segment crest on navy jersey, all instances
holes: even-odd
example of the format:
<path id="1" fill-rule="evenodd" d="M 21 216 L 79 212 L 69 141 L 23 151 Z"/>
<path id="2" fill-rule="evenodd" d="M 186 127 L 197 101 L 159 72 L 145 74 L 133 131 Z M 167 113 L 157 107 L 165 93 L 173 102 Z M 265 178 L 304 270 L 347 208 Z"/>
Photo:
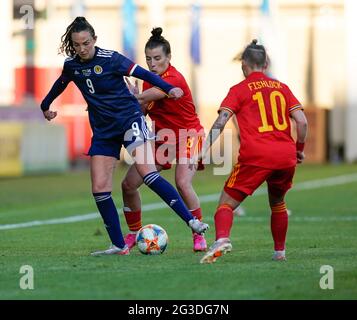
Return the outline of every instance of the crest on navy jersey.
<path id="1" fill-rule="evenodd" d="M 99 65 L 95 65 L 94 68 L 94 72 L 97 74 L 101 74 L 103 72 L 103 68 Z"/>
<path id="2" fill-rule="evenodd" d="M 82 72 L 83 75 L 86 76 L 90 76 L 91 74 L 91 69 L 83 69 Z"/>

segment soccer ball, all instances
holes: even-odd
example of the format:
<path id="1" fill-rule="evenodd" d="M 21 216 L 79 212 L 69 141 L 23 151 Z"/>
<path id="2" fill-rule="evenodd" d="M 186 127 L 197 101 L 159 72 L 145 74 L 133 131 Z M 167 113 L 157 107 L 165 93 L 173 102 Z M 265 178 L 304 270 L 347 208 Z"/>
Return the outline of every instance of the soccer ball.
<path id="1" fill-rule="evenodd" d="M 148 224 L 150 225 L 143 226 L 138 232 L 136 236 L 136 242 L 140 252 L 144 254 L 151 255 L 156 255 L 160 254 L 164 252 L 167 246 L 168 242 L 168 237 L 166 232 L 163 228 L 158 225 L 154 224 Z"/>

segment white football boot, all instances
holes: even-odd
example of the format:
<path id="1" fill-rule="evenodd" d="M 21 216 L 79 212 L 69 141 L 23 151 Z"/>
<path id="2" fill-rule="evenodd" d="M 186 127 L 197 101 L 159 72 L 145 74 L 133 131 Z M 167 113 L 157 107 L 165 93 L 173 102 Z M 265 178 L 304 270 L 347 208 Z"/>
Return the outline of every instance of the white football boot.
<path id="1" fill-rule="evenodd" d="M 199 220 L 195 218 L 193 219 L 191 219 L 188 224 L 194 232 L 201 235 L 205 233 L 209 227 L 209 225 L 205 223 L 204 223 Z"/>
<path id="2" fill-rule="evenodd" d="M 107 250 L 92 252 L 91 255 L 94 256 L 111 255 L 115 254 L 120 255 L 129 255 L 129 249 L 127 245 L 126 244 L 123 248 L 119 248 L 112 244 L 111 245 Z"/>
<path id="3" fill-rule="evenodd" d="M 200 263 L 213 263 L 220 257 L 233 249 L 229 238 L 221 238 L 217 240 L 216 240 L 205 255 L 204 255 L 200 261 Z"/>

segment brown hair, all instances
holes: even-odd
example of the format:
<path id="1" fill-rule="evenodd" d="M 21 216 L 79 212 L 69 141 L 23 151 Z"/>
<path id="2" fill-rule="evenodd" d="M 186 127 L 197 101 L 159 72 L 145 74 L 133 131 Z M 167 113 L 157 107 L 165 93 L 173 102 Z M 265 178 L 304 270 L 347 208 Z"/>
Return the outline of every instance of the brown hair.
<path id="1" fill-rule="evenodd" d="M 62 35 L 61 40 L 61 44 L 59 49 L 59 53 L 61 54 L 65 54 L 70 57 L 72 57 L 76 54 L 71 37 L 74 32 L 88 31 L 94 39 L 95 33 L 94 29 L 89 23 L 86 19 L 85 17 L 76 17 L 72 23 L 67 27 L 66 32 Z"/>

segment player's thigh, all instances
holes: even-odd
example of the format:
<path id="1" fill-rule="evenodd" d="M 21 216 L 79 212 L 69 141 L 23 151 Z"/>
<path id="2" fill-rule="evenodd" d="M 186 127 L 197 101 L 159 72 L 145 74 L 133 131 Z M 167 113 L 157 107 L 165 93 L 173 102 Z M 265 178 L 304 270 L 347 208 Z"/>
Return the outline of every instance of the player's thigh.
<path id="1" fill-rule="evenodd" d="M 154 137 L 148 128 L 146 124 L 145 117 L 142 116 L 132 120 L 130 124 L 128 124 L 128 128 L 125 132 L 123 140 L 123 146 L 127 149 L 128 153 L 132 156 L 135 162 L 135 166 L 137 170 L 141 177 L 143 177 L 147 174 L 156 170 L 153 148 L 153 143 Z"/>
<path id="2" fill-rule="evenodd" d="M 187 159 L 186 163 L 177 163 L 176 166 L 175 175 L 175 179 L 176 185 L 181 186 L 187 186 L 187 185 L 191 186 L 193 178 L 196 172 L 196 169 L 194 165 L 190 165 L 188 159 Z"/>
<path id="3" fill-rule="evenodd" d="M 164 165 L 156 164 L 153 149 L 152 141 L 147 141 L 142 145 L 138 147 L 133 151 L 135 163 L 134 164 L 137 171 L 141 177 L 145 177 L 148 174 L 155 171 L 160 171 L 164 169 L 168 169 L 171 168 L 171 164 L 169 168 L 168 168 Z"/>
<path id="4" fill-rule="evenodd" d="M 90 163 L 90 167 L 92 186 L 92 192 L 105 192 L 112 191 L 112 181 L 113 175 L 117 160 L 115 157 L 99 155 L 95 155 L 91 157 Z"/>
<path id="5" fill-rule="evenodd" d="M 131 165 L 128 170 L 122 182 L 122 188 L 123 192 L 132 190 L 136 190 L 143 184 L 143 180 L 137 169 L 135 165 Z"/>
<path id="6" fill-rule="evenodd" d="M 288 168 L 279 170 L 274 170 L 271 174 L 267 179 L 268 190 L 270 202 L 282 201 L 287 191 L 292 187 L 292 183 L 295 172 L 295 167 L 296 166 Z"/>
<path id="7" fill-rule="evenodd" d="M 176 145 L 168 142 L 156 141 L 155 142 L 155 151 L 154 149 L 155 161 L 156 165 L 161 167 L 162 170 L 168 170 L 172 168 L 172 162 L 176 157 Z"/>
<path id="8" fill-rule="evenodd" d="M 184 135 L 183 137 L 180 136 L 176 143 L 176 150 L 177 156 L 176 158 L 178 163 L 188 163 L 188 160 L 193 158 L 199 154 L 202 150 L 204 139 L 201 132 L 197 132 L 196 130 L 192 129 L 190 129 L 187 136 Z"/>
<path id="9" fill-rule="evenodd" d="M 220 197 L 218 207 L 219 207 L 223 205 L 227 205 L 233 209 L 231 210 L 234 210 L 239 206 L 242 201 L 240 201 L 234 198 L 223 190 Z"/>
<path id="10" fill-rule="evenodd" d="M 135 163 L 134 164 L 137 171 L 140 175 L 142 177 L 146 176 L 147 174 L 152 172 L 157 171 L 154 157 L 152 145 L 150 141 L 146 141 L 145 143 L 135 148 L 132 153 L 134 158 Z"/>
<path id="11" fill-rule="evenodd" d="M 134 158 L 135 162 L 140 163 L 154 163 L 153 159 L 153 147 L 151 142 L 155 139 L 152 133 L 148 128 L 144 116 L 141 116 L 136 118 L 129 121 L 125 132 L 122 137 L 124 146 L 130 155 Z"/>

